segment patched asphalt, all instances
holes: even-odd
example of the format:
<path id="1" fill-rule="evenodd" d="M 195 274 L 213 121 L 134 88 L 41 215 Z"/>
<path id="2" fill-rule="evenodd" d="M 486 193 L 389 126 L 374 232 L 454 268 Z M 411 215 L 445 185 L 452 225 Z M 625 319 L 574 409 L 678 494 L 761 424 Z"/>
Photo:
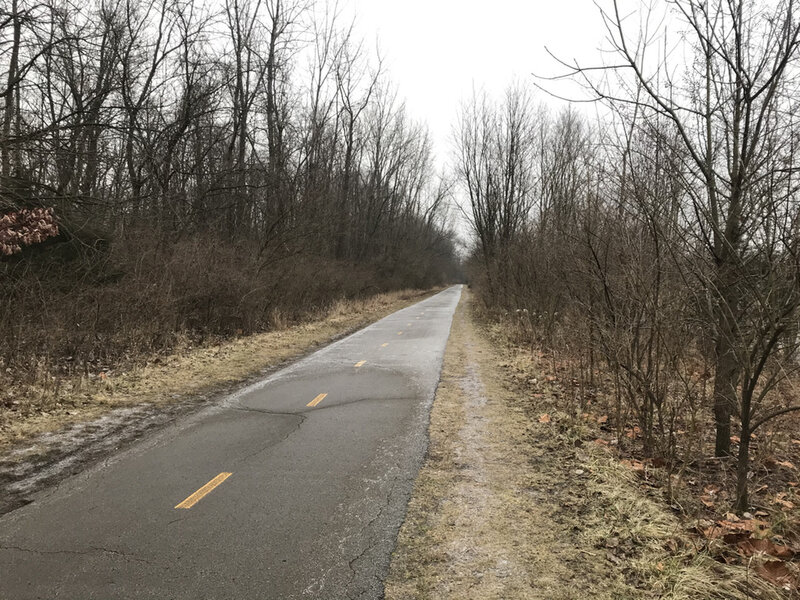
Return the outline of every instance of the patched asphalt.
<path id="1" fill-rule="evenodd" d="M 224 598 L 381 598 L 390 556 L 427 443 L 427 424 L 454 311 L 462 290 L 456 285 L 428 299 L 393 314 L 194 415 L 186 417 L 89 469 L 37 494 L 33 502 L 0 517 L 0 599 Z M 174 507 L 221 473 L 232 474 L 188 510 Z M 321 394 L 327 394 L 315 407 L 306 406 Z"/>

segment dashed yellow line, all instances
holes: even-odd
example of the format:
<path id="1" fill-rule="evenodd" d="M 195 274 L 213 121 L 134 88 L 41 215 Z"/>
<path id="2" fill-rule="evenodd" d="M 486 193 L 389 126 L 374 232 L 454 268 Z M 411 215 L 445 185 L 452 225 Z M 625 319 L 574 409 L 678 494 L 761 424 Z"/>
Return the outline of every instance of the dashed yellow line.
<path id="1" fill-rule="evenodd" d="M 307 404 L 307 407 L 314 407 L 318 405 L 327 395 L 327 393 L 322 393 L 318 395 L 312 400 L 312 401 Z"/>
<path id="2" fill-rule="evenodd" d="M 178 509 L 190 509 L 202 499 L 233 474 L 229 472 L 222 472 L 173 508 Z"/>
<path id="3" fill-rule="evenodd" d="M 384 343 L 380 346 L 382 347 L 386 347 L 390 344 L 386 343 Z"/>
<path id="4" fill-rule="evenodd" d="M 364 360 L 358 362 L 354 365 L 357 369 L 358 368 L 364 365 L 366 361 Z"/>

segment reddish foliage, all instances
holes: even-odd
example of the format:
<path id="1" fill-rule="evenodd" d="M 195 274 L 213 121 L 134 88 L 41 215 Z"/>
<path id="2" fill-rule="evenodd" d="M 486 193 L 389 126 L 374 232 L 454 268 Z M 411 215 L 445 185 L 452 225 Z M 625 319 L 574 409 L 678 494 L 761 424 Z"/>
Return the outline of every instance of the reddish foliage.
<path id="1" fill-rule="evenodd" d="M 23 209 L 0 216 L 0 255 L 9 256 L 21 252 L 23 247 L 43 242 L 46 238 L 58 236 L 59 230 L 52 208 L 37 208 L 33 209 Z"/>

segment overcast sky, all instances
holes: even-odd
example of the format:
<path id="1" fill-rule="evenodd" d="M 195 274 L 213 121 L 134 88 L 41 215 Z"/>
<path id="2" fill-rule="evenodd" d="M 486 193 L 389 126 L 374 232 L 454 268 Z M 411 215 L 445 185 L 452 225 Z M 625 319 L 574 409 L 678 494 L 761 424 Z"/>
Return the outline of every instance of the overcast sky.
<path id="1" fill-rule="evenodd" d="M 531 73 L 555 74 L 556 66 L 545 50 L 545 45 L 557 55 L 566 59 L 577 58 L 596 63 L 604 35 L 593 0 L 495 0 L 491 2 L 470 0 L 349 0 L 356 13 L 357 32 L 367 41 L 377 41 L 386 59 L 389 74 L 398 86 L 400 97 L 405 98 L 411 114 L 416 118 L 426 121 L 433 135 L 440 161 L 449 158 L 450 133 L 460 101 L 471 95 L 473 87 L 485 86 L 488 91 L 499 96 L 514 77 L 533 80 Z"/>

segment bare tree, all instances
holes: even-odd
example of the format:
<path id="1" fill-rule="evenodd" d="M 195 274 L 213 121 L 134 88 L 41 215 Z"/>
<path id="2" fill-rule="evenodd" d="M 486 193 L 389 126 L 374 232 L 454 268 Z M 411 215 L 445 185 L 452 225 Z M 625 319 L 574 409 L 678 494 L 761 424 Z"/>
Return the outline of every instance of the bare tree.
<path id="1" fill-rule="evenodd" d="M 479 243 L 491 294 L 499 292 L 504 283 L 505 274 L 502 270 L 510 243 L 523 226 L 534 204 L 534 160 L 537 154 L 536 139 L 536 116 L 532 109 L 530 92 L 522 85 L 513 85 L 507 90 L 503 103 L 497 106 L 483 93 L 474 94 L 471 102 L 461 108 L 456 133 L 457 172 L 469 199 L 469 206 L 466 212 Z M 497 266 L 501 281 L 494 281 Z"/>

